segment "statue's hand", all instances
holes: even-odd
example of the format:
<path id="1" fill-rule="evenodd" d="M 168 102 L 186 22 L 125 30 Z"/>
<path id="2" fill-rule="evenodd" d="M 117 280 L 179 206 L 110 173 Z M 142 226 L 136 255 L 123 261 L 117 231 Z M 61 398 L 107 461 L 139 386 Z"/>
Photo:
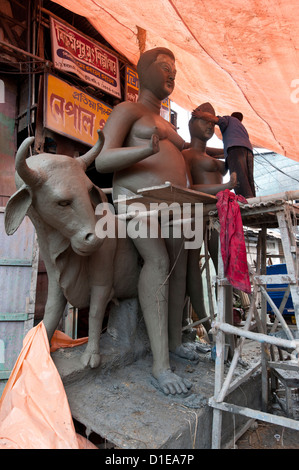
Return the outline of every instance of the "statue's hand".
<path id="1" fill-rule="evenodd" d="M 160 149 L 159 144 L 159 136 L 156 134 L 152 134 L 150 142 L 150 146 L 152 150 L 152 154 L 154 154 L 158 153 Z"/>

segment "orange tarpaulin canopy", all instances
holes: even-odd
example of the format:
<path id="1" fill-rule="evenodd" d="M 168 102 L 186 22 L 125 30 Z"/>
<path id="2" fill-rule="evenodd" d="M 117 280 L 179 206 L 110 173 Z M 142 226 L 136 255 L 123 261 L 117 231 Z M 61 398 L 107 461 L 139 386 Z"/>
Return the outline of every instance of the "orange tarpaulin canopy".
<path id="1" fill-rule="evenodd" d="M 260 146 L 299 161 L 299 153 L 297 149 L 299 119 L 299 0 L 288 0 L 284 2 L 280 0 L 196 0 L 121 0 L 54 0 L 58 4 L 86 18 L 112 46 L 134 64 L 138 61 L 140 52 L 157 46 L 167 47 L 172 50 L 176 58 L 177 73 L 175 90 L 170 98 L 180 106 L 190 111 L 203 102 L 210 101 L 219 115 L 230 114 L 234 111 L 241 111 L 244 115 L 244 122 L 254 146 Z"/>

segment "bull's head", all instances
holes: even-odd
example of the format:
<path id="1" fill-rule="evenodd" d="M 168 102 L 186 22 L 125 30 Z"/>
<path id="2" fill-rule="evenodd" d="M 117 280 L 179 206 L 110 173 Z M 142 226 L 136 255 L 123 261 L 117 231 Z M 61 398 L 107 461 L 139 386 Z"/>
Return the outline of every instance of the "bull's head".
<path id="1" fill-rule="evenodd" d="M 99 132 L 99 138 L 96 144 L 84 155 L 75 159 L 64 155 L 43 154 L 35 155 L 26 160 L 29 147 L 34 141 L 33 137 L 27 138 L 18 149 L 16 156 L 16 183 L 19 189 L 8 201 L 5 211 L 5 230 L 8 235 L 12 235 L 18 228 L 27 213 L 31 209 L 49 226 L 59 231 L 65 238 L 69 239 L 74 251 L 81 255 L 88 255 L 102 242 L 96 237 L 95 230 L 96 221 L 95 214 L 96 205 L 106 200 L 104 193 L 92 183 L 85 174 L 87 168 L 100 152 L 104 142 L 103 132 Z"/>

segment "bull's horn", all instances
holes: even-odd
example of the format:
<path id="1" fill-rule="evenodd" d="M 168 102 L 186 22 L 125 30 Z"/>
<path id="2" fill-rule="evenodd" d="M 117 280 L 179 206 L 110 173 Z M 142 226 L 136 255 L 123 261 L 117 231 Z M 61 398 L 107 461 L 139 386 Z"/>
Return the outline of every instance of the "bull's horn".
<path id="1" fill-rule="evenodd" d="M 34 141 L 34 137 L 28 137 L 23 141 L 18 150 L 16 154 L 15 165 L 16 170 L 18 174 L 22 179 L 28 186 L 33 186 L 37 184 L 40 180 L 39 174 L 35 171 L 30 168 L 29 167 L 26 162 L 26 159 L 29 147 L 31 146 Z"/>
<path id="2" fill-rule="evenodd" d="M 104 135 L 102 131 L 98 129 L 98 139 L 95 145 L 85 154 L 77 158 L 76 160 L 83 166 L 84 170 L 86 170 L 88 166 L 92 163 L 99 154 L 100 153 L 104 143 Z"/>

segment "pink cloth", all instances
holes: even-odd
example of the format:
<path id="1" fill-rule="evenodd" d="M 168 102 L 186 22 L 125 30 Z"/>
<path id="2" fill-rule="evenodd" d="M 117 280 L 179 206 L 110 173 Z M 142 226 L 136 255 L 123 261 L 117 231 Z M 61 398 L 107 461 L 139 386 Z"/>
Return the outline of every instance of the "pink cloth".
<path id="1" fill-rule="evenodd" d="M 224 267 L 224 273 L 232 286 L 247 293 L 251 293 L 251 287 L 248 270 L 246 248 L 245 244 L 242 219 L 239 206 L 237 201 L 245 203 L 247 202 L 243 196 L 235 194 L 227 189 L 216 194 L 218 200 L 216 205 L 220 223 L 220 233 L 221 251 Z"/>

